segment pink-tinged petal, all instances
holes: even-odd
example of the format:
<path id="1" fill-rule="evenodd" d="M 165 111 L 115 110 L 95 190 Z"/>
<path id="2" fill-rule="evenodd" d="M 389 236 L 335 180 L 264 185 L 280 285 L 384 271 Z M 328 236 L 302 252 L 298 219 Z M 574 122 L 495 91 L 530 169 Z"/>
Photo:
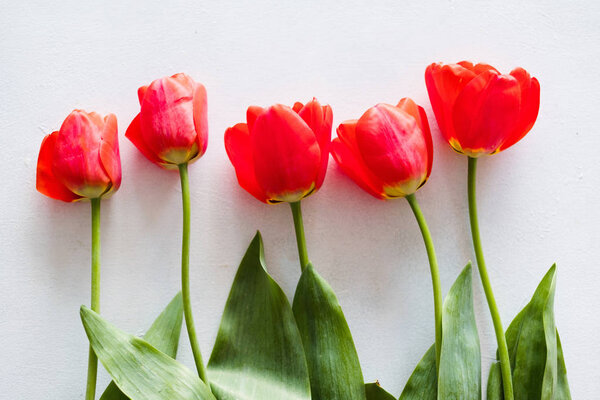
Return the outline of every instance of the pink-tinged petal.
<path id="1" fill-rule="evenodd" d="M 111 186 L 111 181 L 104 168 L 100 159 L 100 145 L 102 140 L 103 120 L 98 114 L 75 110 L 66 118 L 61 127 L 55 143 L 55 149 L 52 169 L 55 174 L 69 190 L 81 196 L 91 198 L 99 197 Z"/>
<path id="2" fill-rule="evenodd" d="M 193 115 L 196 132 L 196 142 L 199 150 L 196 156 L 189 160 L 190 163 L 201 157 L 206 152 L 208 141 L 208 128 L 207 105 L 207 96 L 205 87 L 201 84 L 197 83 L 196 82 L 194 92 L 193 107 L 194 111 Z"/>
<path id="3" fill-rule="evenodd" d="M 521 68 L 517 68 L 510 73 L 519 83 L 521 94 L 521 99 L 519 115 L 519 119 L 514 130 L 502 145 L 501 151 L 513 145 L 522 139 L 532 128 L 537 118 L 540 102 L 540 86 L 538 80 L 530 77 L 529 73 Z"/>
<path id="4" fill-rule="evenodd" d="M 420 128 L 426 143 L 428 161 L 427 168 L 427 178 L 430 176 L 432 168 L 433 158 L 433 143 L 429 125 L 427 116 L 423 108 L 419 106 L 410 98 L 402 98 L 397 106 L 399 108 L 410 115 L 416 120 L 419 127 Z"/>
<path id="5" fill-rule="evenodd" d="M 118 138 L 117 120 L 115 114 L 109 114 L 104 119 L 104 125 L 102 135 L 102 140 L 100 146 L 100 158 L 103 166 L 109 177 L 112 184 L 108 192 L 114 192 L 120 187 L 122 175 Z"/>
<path id="6" fill-rule="evenodd" d="M 225 133 L 225 146 L 227 154 L 231 162 L 235 169 L 239 185 L 260 201 L 267 202 L 267 197 L 256 181 L 254 170 L 253 157 L 250 137 L 247 124 L 241 123 L 227 129 Z"/>
<path id="7" fill-rule="evenodd" d="M 314 191 L 316 181 L 321 163 L 321 152 L 314 133 L 300 117 L 297 113 L 287 106 L 281 105 L 274 105 L 258 116 L 251 131 L 251 143 L 255 153 L 254 162 L 256 181 L 271 200 L 294 202 Z"/>
<path id="8" fill-rule="evenodd" d="M 478 156 L 484 154 L 491 154 L 497 151 L 499 147 L 513 130 L 518 116 L 520 100 L 519 96 L 520 90 L 517 80 L 507 75 L 500 75 L 494 71 L 488 71 L 479 75 L 466 86 L 457 99 L 454 109 L 454 127 L 458 135 L 455 149 L 471 156 Z"/>
<path id="9" fill-rule="evenodd" d="M 423 134 L 414 117 L 396 107 L 385 104 L 380 104 L 369 109 L 359 120 L 356 126 L 356 142 L 365 165 L 373 175 L 377 176 L 384 186 L 385 193 L 390 197 L 404 196 L 413 192 L 419 187 L 426 178 L 428 163 L 427 145 Z"/>
<path id="10" fill-rule="evenodd" d="M 450 142 L 456 135 L 452 121 L 452 112 L 454 104 L 458 96 L 463 89 L 476 75 L 473 71 L 458 64 L 443 65 L 439 63 L 434 63 L 427 67 L 425 74 L 427 90 L 438 125 L 446 141 Z"/>
<path id="11" fill-rule="evenodd" d="M 368 193 L 379 199 L 384 199 L 381 188 L 377 188 L 369 181 L 369 174 L 365 171 L 364 166 L 354 153 L 338 138 L 335 138 L 331 143 L 331 153 L 334 159 L 338 164 L 344 173 L 349 177 L 360 187 Z"/>
<path id="12" fill-rule="evenodd" d="M 165 167 L 164 161 L 159 158 L 153 152 L 146 144 L 143 137 L 141 133 L 140 116 L 139 113 L 133 120 L 130 124 L 126 131 L 125 137 L 129 139 L 142 154 L 149 160 L 159 166 Z"/>
<path id="13" fill-rule="evenodd" d="M 323 182 L 326 173 L 329 156 L 329 152 L 331 139 L 332 117 L 332 111 L 330 105 L 322 106 L 320 104 L 315 98 L 301 108 L 298 112 L 299 115 L 313 131 L 317 139 L 321 152 L 321 165 L 316 183 L 316 189 L 320 188 Z M 301 104 L 298 101 L 295 105 Z"/>
<path id="14" fill-rule="evenodd" d="M 142 136 L 147 147 L 155 154 L 166 163 L 179 164 L 187 161 L 196 156 L 200 149 L 197 144 L 196 125 L 194 119 L 194 104 L 193 81 L 183 74 L 177 74 L 171 77 L 163 78 L 153 81 L 146 91 L 141 105 L 140 122 Z"/>
<path id="15" fill-rule="evenodd" d="M 264 108 L 257 106 L 250 106 L 247 110 L 246 116 L 247 118 L 247 123 L 249 132 L 252 132 L 253 127 L 255 122 L 259 115 L 263 113 L 265 110 Z"/>
<path id="16" fill-rule="evenodd" d="M 49 197 L 67 202 L 73 202 L 83 198 L 68 189 L 54 174 L 52 167 L 56 141 L 58 135 L 58 131 L 56 131 L 45 137 L 41 145 L 37 166 L 36 181 L 36 189 L 41 193 Z"/>

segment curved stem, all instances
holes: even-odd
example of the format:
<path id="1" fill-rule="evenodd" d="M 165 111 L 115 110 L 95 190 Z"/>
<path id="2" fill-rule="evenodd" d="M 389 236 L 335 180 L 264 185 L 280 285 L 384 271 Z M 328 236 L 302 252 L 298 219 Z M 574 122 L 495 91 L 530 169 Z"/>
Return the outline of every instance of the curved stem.
<path id="1" fill-rule="evenodd" d="M 179 169 L 181 182 L 183 213 L 182 261 L 181 275 L 182 281 L 182 293 L 184 313 L 188 335 L 196 367 L 200 378 L 210 387 L 207 379 L 206 372 L 197 338 L 190 299 L 189 266 L 190 236 L 190 196 L 187 163 L 179 164 Z"/>
<path id="2" fill-rule="evenodd" d="M 468 165 L 468 192 L 469 212 L 471 229 L 473 244 L 478 266 L 479 273 L 493 322 L 498 346 L 498 350 L 501 366 L 502 378 L 505 400 L 513 400 L 514 397 L 513 392 L 512 377 L 508 349 L 501 320 L 492 289 L 486 266 L 482 248 L 479 229 L 476 199 L 476 175 L 477 159 L 469 156 Z"/>
<path id="3" fill-rule="evenodd" d="M 296 201 L 298 202 L 289 203 L 292 211 L 297 242 L 297 244 L 301 269 L 303 271 L 309 262 L 307 252 L 304 230 L 301 207 L 301 201 Z"/>
<path id="4" fill-rule="evenodd" d="M 92 233 L 91 290 L 91 309 L 96 312 L 100 312 L 100 202 L 100 198 L 91 199 L 92 223 Z M 95 397 L 98 361 L 91 345 L 89 351 L 87 380 L 86 393 L 86 400 L 94 400 Z"/>
<path id="5" fill-rule="evenodd" d="M 435 325 L 435 338 L 436 360 L 436 366 L 439 370 L 442 339 L 442 298 L 441 285 L 437 260 L 433 243 L 430 232 L 425 219 L 419 206 L 415 195 L 412 194 L 405 197 L 410 205 L 420 228 L 428 255 L 433 289 Z"/>

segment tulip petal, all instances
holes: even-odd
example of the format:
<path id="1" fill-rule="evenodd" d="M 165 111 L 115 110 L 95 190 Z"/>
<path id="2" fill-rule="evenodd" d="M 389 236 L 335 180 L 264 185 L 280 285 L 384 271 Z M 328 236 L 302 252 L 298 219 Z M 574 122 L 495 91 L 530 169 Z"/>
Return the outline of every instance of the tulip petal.
<path id="1" fill-rule="evenodd" d="M 254 170 L 253 157 L 250 137 L 247 125 L 243 123 L 239 123 L 234 126 L 227 129 L 225 133 L 225 147 L 229 158 L 235 169 L 239 185 L 260 201 L 267 202 L 267 197 L 256 181 Z"/>
<path id="2" fill-rule="evenodd" d="M 326 173 L 329 156 L 329 152 L 331 139 L 332 115 L 332 111 L 330 105 L 322 106 L 320 104 L 315 98 L 301 108 L 298 112 L 299 115 L 313 131 L 317 139 L 321 152 L 321 162 L 316 184 L 316 189 L 320 188 L 323 182 Z M 301 104 L 298 101 L 294 106 Z"/>
<path id="3" fill-rule="evenodd" d="M 369 182 L 367 174 L 364 172 L 363 167 L 351 150 L 338 138 L 335 138 L 331 143 L 331 154 L 344 173 L 349 177 L 360 187 L 368 193 L 379 199 L 385 199 Z"/>
<path id="4" fill-rule="evenodd" d="M 49 197 L 67 202 L 73 202 L 83 198 L 68 189 L 54 174 L 52 167 L 56 142 L 58 131 L 56 131 L 51 134 L 46 136 L 42 142 L 38 158 L 36 178 L 36 189 L 41 193 Z"/>
<path id="5" fill-rule="evenodd" d="M 435 116 L 442 134 L 446 140 L 450 142 L 456 135 L 452 121 L 452 110 L 455 102 L 458 96 L 463 89 L 476 75 L 473 71 L 458 64 L 445 65 L 434 63 L 427 67 L 425 74 L 427 88 L 429 96 Z"/>
<path id="6" fill-rule="evenodd" d="M 138 98 L 140 105 L 142 104 L 144 97 L 148 88 L 148 87 L 146 84 L 145 86 L 141 86 L 138 90 Z"/>
<path id="7" fill-rule="evenodd" d="M 274 105 L 258 116 L 252 129 L 251 141 L 253 149 L 260 149 L 260 157 L 253 158 L 256 180 L 267 195 L 267 196 L 275 200 L 292 202 L 300 200 L 314 190 L 321 162 L 321 151 L 314 133 L 296 112 L 286 105 Z"/>
<path id="8" fill-rule="evenodd" d="M 165 168 L 166 164 L 162 160 L 156 156 L 152 150 L 147 146 L 141 133 L 140 114 L 138 114 L 133 120 L 130 124 L 126 131 L 125 135 L 146 158 L 157 165 Z"/>
<path id="9" fill-rule="evenodd" d="M 419 106 L 410 98 L 402 98 L 396 106 L 413 117 L 416 121 L 423 134 L 425 140 L 428 160 L 427 165 L 427 178 L 430 176 L 432 168 L 433 156 L 433 143 L 427 116 L 423 108 Z"/>
<path id="10" fill-rule="evenodd" d="M 538 80 L 530 77 L 529 73 L 521 68 L 517 68 L 510 73 L 519 83 L 521 94 L 521 99 L 519 117 L 517 124 L 514 130 L 502 145 L 501 150 L 508 148 L 522 139 L 532 128 L 537 118 L 540 101 L 540 86 Z"/>
<path id="11" fill-rule="evenodd" d="M 190 163 L 201 157 L 206 152 L 208 141 L 208 129 L 207 106 L 207 96 L 205 87 L 201 83 L 196 83 L 195 86 L 193 98 L 193 116 L 196 133 L 196 142 L 199 150 L 196 156 L 189 160 Z"/>
<path id="12" fill-rule="evenodd" d="M 295 112 L 299 113 L 302 108 L 304 107 L 303 103 L 299 102 L 295 102 L 292 108 Z"/>
<path id="13" fill-rule="evenodd" d="M 247 110 L 246 116 L 247 120 L 248 131 L 251 132 L 253 128 L 255 122 L 258 116 L 263 112 L 264 112 L 264 108 L 257 106 L 249 106 Z"/>
<path id="14" fill-rule="evenodd" d="M 514 129 L 518 117 L 520 98 L 520 90 L 517 80 L 511 76 L 501 75 L 494 71 L 486 71 L 475 78 L 465 87 L 457 99 L 454 108 L 453 118 L 455 131 L 460 133 L 460 139 L 457 150 L 472 156 L 477 156 L 483 154 L 491 154 L 498 151 L 499 147 L 506 139 Z"/>
<path id="15" fill-rule="evenodd" d="M 120 155 L 118 141 L 118 135 L 117 120 L 115 114 L 109 114 L 104 119 L 104 127 L 102 135 L 102 140 L 100 146 L 100 158 L 103 166 L 110 179 L 112 184 L 108 191 L 113 192 L 117 190 L 120 186 L 122 177 Z"/>

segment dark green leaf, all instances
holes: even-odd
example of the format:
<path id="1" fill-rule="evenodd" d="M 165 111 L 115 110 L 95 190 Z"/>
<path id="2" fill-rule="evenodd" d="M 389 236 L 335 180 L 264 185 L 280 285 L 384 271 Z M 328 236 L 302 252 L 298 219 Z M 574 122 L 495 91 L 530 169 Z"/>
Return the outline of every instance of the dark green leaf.
<path id="1" fill-rule="evenodd" d="M 308 371 L 300 337 L 289 302 L 281 289 L 265 270 L 262 240 L 258 232 L 250 245 L 239 267 L 226 304 L 218 334 L 208 366 L 210 382 L 216 397 L 221 400 L 310 400 L 310 387 Z"/>
<path id="2" fill-rule="evenodd" d="M 436 368 L 435 345 L 432 345 L 427 351 L 416 367 L 405 386 L 399 400 L 437 400 L 437 379 Z"/>
<path id="3" fill-rule="evenodd" d="M 501 362 L 497 361 L 491 365 L 488 381 L 487 390 L 487 400 L 502 400 L 503 398 L 502 378 L 501 374 L 500 363 Z"/>
<path id="4" fill-rule="evenodd" d="M 365 391 L 367 400 L 395 400 L 395 398 L 381 387 L 378 382 L 374 383 L 365 384 Z"/>
<path id="5" fill-rule="evenodd" d="M 156 319 L 143 338 L 156 348 L 172 358 L 176 357 L 183 317 L 183 305 L 181 293 L 178 293 L 169 304 Z M 102 395 L 100 400 L 130 400 L 118 387 L 113 380 Z"/>
<path id="6" fill-rule="evenodd" d="M 442 346 L 440 360 L 438 386 L 438 398 L 446 400 L 458 399 L 463 400 L 481 399 L 481 359 L 479 342 L 473 306 L 471 265 L 469 263 L 460 274 L 450 290 L 444 302 L 442 319 L 443 331 Z"/>
<path id="7" fill-rule="evenodd" d="M 200 380 L 198 376 L 186 367 L 160 351 L 144 340 L 123 332 L 107 322 L 89 308 L 82 306 L 81 311 L 82 321 L 92 348 L 108 372 L 122 391 L 133 400 L 215 400 L 208 387 Z"/>
<path id="8" fill-rule="evenodd" d="M 293 310 L 303 342 L 309 369 L 312 400 L 331 400 L 335 399 L 352 400 L 365 400 L 364 382 L 357 354 L 349 328 L 337 299 L 332 289 L 326 281 L 318 275 L 313 266 L 309 263 L 303 272 L 297 287 L 293 303 Z"/>
<path id="9" fill-rule="evenodd" d="M 571 396 L 567 378 L 567 373 L 563 353 L 561 342 L 557 330 L 556 334 L 557 344 L 557 355 L 558 357 L 557 362 L 558 372 L 557 376 L 558 380 L 554 398 L 556 400 L 571 400 Z"/>

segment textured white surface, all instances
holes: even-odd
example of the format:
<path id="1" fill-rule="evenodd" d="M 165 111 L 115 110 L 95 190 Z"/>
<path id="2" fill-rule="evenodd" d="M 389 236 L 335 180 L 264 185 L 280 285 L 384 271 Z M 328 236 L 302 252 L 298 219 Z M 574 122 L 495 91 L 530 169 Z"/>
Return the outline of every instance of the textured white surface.
<path id="1" fill-rule="evenodd" d="M 239 2 L 124 1 L 100 4 L 86 1 L 4 1 L 0 18 L 0 148 L 1 152 L 0 325 L 0 392 L 5 399 L 83 399 L 87 346 L 77 311 L 80 304 L 89 302 L 89 203 L 67 204 L 46 198 L 35 191 L 35 165 L 42 137 L 58 127 L 73 107 L 115 113 L 119 119 L 123 169 L 123 188 L 102 206 L 102 314 L 122 328 L 140 334 L 179 288 L 180 194 L 178 176 L 149 164 L 122 135 L 138 109 L 136 89 L 158 77 L 184 71 L 206 85 L 209 97 L 210 142 L 206 156 L 190 167 L 192 191 L 192 281 L 194 310 L 204 356 L 209 357 L 226 297 L 239 260 L 257 228 L 264 234 L 268 268 L 291 298 L 299 273 L 292 221 L 288 207 L 262 205 L 239 187 L 223 148 L 225 128 L 244 119 L 246 106 L 305 101 L 314 96 L 333 107 L 335 124 L 361 114 L 368 106 L 409 96 L 424 106 L 430 117 L 435 143 L 433 176 L 418 195 L 438 249 L 444 294 L 472 253 L 466 209 L 466 160 L 443 144 L 429 104 L 422 75 L 430 61 L 482 60 L 507 71 L 521 65 L 540 78 L 543 104 L 534 130 L 514 148 L 480 162 L 479 181 L 480 224 L 491 277 L 505 326 L 525 304 L 551 263 L 558 262 L 556 318 L 562 337 L 574 399 L 595 399 L 600 389 L 597 370 L 600 293 L 599 245 L 600 187 L 598 112 L 600 108 L 600 3 L 596 1 L 509 1 L 361 2 L 307 1 L 300 4 L 279 1 Z M 310 259 L 336 290 L 352 330 L 367 381 L 378 380 L 397 396 L 413 368 L 433 339 L 432 303 L 427 258 L 417 226 L 406 201 L 380 202 L 366 195 L 331 163 L 322 191 L 303 202 Z M 475 298 L 485 372 L 495 352 L 495 338 L 476 273 Z M 180 361 L 193 365 L 186 337 L 182 335 Z M 109 377 L 101 371 L 99 388 L 103 388 Z"/>

